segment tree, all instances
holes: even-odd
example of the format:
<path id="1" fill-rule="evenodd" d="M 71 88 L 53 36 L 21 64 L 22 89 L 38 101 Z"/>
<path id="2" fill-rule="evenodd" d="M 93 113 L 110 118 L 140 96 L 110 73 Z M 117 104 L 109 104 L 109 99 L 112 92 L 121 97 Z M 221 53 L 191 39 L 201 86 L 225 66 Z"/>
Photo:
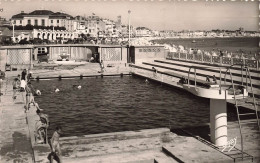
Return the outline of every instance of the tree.
<path id="1" fill-rule="evenodd" d="M 24 45 L 25 44 L 29 44 L 29 41 L 27 41 L 27 38 L 23 38 L 25 39 L 19 41 L 19 44 Z"/>
<path id="2" fill-rule="evenodd" d="M 24 29 L 25 30 L 33 30 L 34 26 L 33 28 L 33 25 L 29 24 L 27 24 Z"/>
<path id="3" fill-rule="evenodd" d="M 34 38 L 31 42 L 34 44 L 42 44 L 43 41 L 39 38 Z"/>

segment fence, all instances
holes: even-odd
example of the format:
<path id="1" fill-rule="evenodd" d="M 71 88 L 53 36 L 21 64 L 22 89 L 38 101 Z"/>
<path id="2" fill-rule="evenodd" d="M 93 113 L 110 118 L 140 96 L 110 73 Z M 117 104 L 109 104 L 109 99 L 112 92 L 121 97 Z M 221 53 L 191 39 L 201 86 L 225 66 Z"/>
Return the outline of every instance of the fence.
<path id="1" fill-rule="evenodd" d="M 101 58 L 101 60 L 106 61 L 121 61 L 122 59 L 122 48 L 120 47 L 102 47 L 101 50 L 101 54 L 100 52 Z"/>
<path id="2" fill-rule="evenodd" d="M 221 57 L 217 56 L 211 56 L 203 54 L 192 54 L 186 53 L 172 52 L 168 52 L 166 59 L 177 59 L 191 61 L 206 63 L 212 64 L 225 65 L 230 65 L 239 64 L 246 65 L 251 68 L 258 69 L 259 69 L 259 61 L 245 58 L 244 59 L 238 58 Z"/>
<path id="3" fill-rule="evenodd" d="M 31 49 L 8 49 L 7 52 L 7 61 L 6 63 L 10 65 L 26 64 L 30 64 L 31 56 Z"/>
<path id="4" fill-rule="evenodd" d="M 13 48 L 14 49 L 9 49 L 1 50 L 3 54 L 1 54 L 1 58 L 5 59 L 0 63 L 2 64 L 1 69 L 5 70 L 10 69 L 8 70 L 15 69 L 27 69 L 32 68 L 32 49 L 28 48 L 21 49 L 17 49 Z"/>

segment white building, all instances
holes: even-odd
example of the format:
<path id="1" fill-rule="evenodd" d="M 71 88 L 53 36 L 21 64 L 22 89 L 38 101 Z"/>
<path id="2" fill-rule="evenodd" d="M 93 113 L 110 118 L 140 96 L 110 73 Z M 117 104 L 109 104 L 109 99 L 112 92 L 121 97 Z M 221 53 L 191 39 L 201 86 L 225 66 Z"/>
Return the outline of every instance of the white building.
<path id="1" fill-rule="evenodd" d="M 66 30 L 72 31 L 74 27 L 74 21 L 73 17 L 65 13 L 57 12 L 55 13 L 51 11 L 47 10 L 36 10 L 30 13 L 24 13 L 23 11 L 20 13 L 12 16 L 11 21 L 15 26 L 24 26 L 31 25 L 37 27 L 35 26 L 52 27 L 62 27 L 66 28 Z"/>
<path id="2" fill-rule="evenodd" d="M 135 33 L 136 37 L 151 37 L 152 35 L 152 34 L 151 30 L 145 27 L 138 27 L 135 29 Z"/>
<path id="3" fill-rule="evenodd" d="M 51 40 L 49 41 L 54 40 L 58 40 L 58 39 L 62 40 L 66 40 L 71 39 L 78 38 L 78 34 L 72 31 L 64 30 L 49 30 L 43 29 L 45 30 L 38 29 L 34 29 L 33 32 L 33 38 L 37 38 Z"/>

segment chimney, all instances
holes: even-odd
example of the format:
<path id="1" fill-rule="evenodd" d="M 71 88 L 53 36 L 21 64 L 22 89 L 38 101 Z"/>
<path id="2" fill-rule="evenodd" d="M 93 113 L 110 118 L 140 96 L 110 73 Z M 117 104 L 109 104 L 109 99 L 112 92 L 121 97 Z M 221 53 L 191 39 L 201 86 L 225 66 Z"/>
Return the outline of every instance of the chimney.
<path id="1" fill-rule="evenodd" d="M 24 13 L 24 11 L 21 11 L 21 13 Z"/>

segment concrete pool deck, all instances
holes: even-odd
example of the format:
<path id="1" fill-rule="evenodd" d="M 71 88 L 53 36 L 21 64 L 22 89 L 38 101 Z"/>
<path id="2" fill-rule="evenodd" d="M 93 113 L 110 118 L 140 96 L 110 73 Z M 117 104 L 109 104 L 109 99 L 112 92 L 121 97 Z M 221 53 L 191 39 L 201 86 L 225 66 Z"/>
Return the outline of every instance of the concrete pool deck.
<path id="1" fill-rule="evenodd" d="M 233 160 L 225 155 L 207 145 L 188 135 L 176 132 L 175 134 L 165 127 L 159 129 L 152 129 L 136 131 L 129 131 L 114 133 L 108 133 L 82 136 L 78 137 L 67 137 L 61 138 L 61 146 L 63 154 L 63 162 L 67 163 L 104 162 L 119 162 L 132 163 L 137 162 L 141 163 L 160 162 L 166 163 L 173 162 L 233 162 Z M 24 113 L 24 100 L 22 94 L 19 94 L 17 100 L 13 103 L 12 94 L 12 83 L 11 78 L 19 73 L 17 72 L 7 72 L 7 79 L 3 81 L 1 92 L 2 92 L 0 108 L 1 122 L 0 135 L 1 143 L 0 162 L 48 162 L 47 156 L 50 152 L 49 145 L 35 145 L 33 136 L 35 120 L 38 120 L 33 106 L 27 114 Z M 247 126 L 244 131 L 247 133 L 245 139 L 245 151 L 254 156 L 254 162 L 260 162 L 260 137 L 256 130 L 256 126 Z M 235 122 L 228 122 L 228 140 L 237 137 L 238 139 L 237 147 L 240 148 L 239 139 L 239 130 Z M 34 74 L 43 74 L 47 77 L 55 75 L 67 73 L 68 75 L 75 74 L 75 71 L 67 70 L 60 70 L 59 73 L 49 70 L 33 70 Z M 92 70 L 85 70 L 86 67 L 79 67 L 76 69 L 79 73 L 100 75 L 98 66 L 91 65 Z M 202 137 L 203 134 L 207 136 L 209 132 L 204 128 L 194 127 L 191 129 L 184 129 Z M 113 67 L 103 74 L 116 73 L 117 68 Z M 123 69 L 124 64 L 118 73 L 129 72 L 128 68 Z M 245 163 L 251 160 L 244 160 Z"/>

